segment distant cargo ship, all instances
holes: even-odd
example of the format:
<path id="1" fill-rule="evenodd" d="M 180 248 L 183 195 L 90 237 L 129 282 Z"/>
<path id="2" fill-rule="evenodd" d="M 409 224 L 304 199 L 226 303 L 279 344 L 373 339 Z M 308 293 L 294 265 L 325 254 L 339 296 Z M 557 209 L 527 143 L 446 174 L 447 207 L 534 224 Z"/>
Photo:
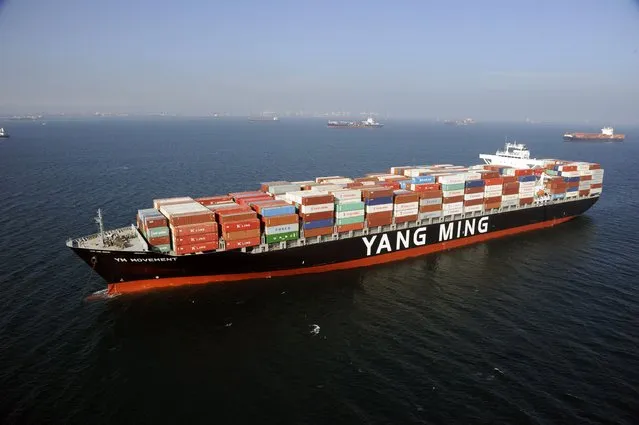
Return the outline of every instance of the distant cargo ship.
<path id="1" fill-rule="evenodd" d="M 605 127 L 601 129 L 601 133 L 565 133 L 563 137 L 564 141 L 594 140 L 597 141 L 622 141 L 626 138 L 624 134 L 614 134 L 614 129 L 611 127 Z"/>
<path id="2" fill-rule="evenodd" d="M 328 127 L 335 128 L 380 128 L 385 125 L 375 121 L 371 116 L 367 120 L 363 121 L 328 121 Z"/>
<path id="3" fill-rule="evenodd" d="M 277 116 L 267 116 L 261 115 L 263 116 L 251 116 L 247 119 L 251 122 L 268 122 L 279 121 L 279 117 Z"/>
<path id="4" fill-rule="evenodd" d="M 10 137 L 8 133 L 5 132 L 4 128 L 0 128 L 0 138 L 8 138 Z"/>

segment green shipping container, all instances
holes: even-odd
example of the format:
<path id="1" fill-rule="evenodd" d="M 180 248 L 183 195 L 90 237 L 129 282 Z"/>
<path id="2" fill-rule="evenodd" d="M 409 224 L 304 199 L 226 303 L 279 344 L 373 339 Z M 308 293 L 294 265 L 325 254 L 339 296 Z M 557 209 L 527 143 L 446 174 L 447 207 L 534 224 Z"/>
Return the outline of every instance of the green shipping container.
<path id="1" fill-rule="evenodd" d="M 149 238 L 153 238 L 160 237 L 169 236 L 169 228 L 167 227 L 158 227 L 156 228 L 152 228 L 148 229 L 148 233 L 146 236 Z"/>
<path id="2" fill-rule="evenodd" d="M 336 221 L 336 225 L 344 225 L 358 223 L 364 222 L 364 218 L 363 214 L 362 216 L 338 219 Z"/>
<path id="3" fill-rule="evenodd" d="M 442 184 L 442 190 L 445 191 L 462 190 L 465 188 L 465 184 L 463 183 L 460 183 L 456 184 Z"/>
<path id="4" fill-rule="evenodd" d="M 559 171 L 551 170 L 547 170 L 544 172 L 548 175 L 555 176 L 559 175 L 558 172 Z"/>
<path id="5" fill-rule="evenodd" d="M 283 233 L 268 235 L 264 236 L 266 237 L 266 243 L 268 244 L 281 242 L 291 240 L 298 239 L 299 237 L 299 232 L 295 231 L 293 232 Z"/>
<path id="6" fill-rule="evenodd" d="M 157 245 L 152 247 L 152 250 L 157 251 L 164 253 L 170 252 L 171 249 L 171 245 L 169 244 L 165 244 L 167 245 Z"/>
<path id="7" fill-rule="evenodd" d="M 365 208 L 364 202 L 359 201 L 361 202 L 354 202 L 342 204 L 336 204 L 335 209 L 336 212 L 343 212 L 360 210 L 364 210 Z"/>

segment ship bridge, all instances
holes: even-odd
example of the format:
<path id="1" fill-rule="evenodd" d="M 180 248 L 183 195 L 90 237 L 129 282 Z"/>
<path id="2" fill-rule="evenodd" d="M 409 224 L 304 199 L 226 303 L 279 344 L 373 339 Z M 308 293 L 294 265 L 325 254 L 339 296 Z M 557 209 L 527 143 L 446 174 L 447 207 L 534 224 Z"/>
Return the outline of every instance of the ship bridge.
<path id="1" fill-rule="evenodd" d="M 486 154 L 480 154 L 479 157 L 484 160 L 485 163 L 491 165 L 498 165 L 518 167 L 527 167 L 529 168 L 544 167 L 545 161 L 534 158 L 530 158 L 530 152 L 526 145 L 521 143 L 512 143 L 506 142 L 503 150 L 497 150 L 494 155 Z"/>

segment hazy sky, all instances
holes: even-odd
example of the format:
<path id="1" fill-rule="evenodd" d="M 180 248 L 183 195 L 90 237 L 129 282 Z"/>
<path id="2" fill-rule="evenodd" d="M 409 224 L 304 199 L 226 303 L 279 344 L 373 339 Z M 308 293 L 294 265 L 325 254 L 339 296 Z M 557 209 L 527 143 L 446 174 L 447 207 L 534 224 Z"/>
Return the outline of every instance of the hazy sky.
<path id="1" fill-rule="evenodd" d="M 72 112 L 89 111 L 160 112 L 198 114 L 221 111 L 243 114 L 265 110 L 348 111 L 376 111 L 394 116 L 434 118 L 472 117 L 495 120 L 592 120 L 608 123 L 639 123 L 639 0 L 457 0 L 385 1 L 171 0 L 0 0 L 0 103 L 0 112 Z"/>

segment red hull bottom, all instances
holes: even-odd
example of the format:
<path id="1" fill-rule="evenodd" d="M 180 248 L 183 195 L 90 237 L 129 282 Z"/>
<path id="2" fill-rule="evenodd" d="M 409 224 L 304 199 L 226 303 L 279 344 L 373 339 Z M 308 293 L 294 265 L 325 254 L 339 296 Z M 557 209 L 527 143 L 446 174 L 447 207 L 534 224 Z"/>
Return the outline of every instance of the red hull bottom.
<path id="1" fill-rule="evenodd" d="M 236 281 L 319 273 L 363 267 L 391 262 L 457 248 L 472 244 L 539 229 L 548 228 L 575 218 L 572 216 L 508 229 L 430 245 L 412 249 L 368 257 L 350 261 L 311 267 L 286 270 L 279 270 L 267 272 L 183 277 L 132 281 L 115 284 L 109 284 L 107 292 L 109 296 L 146 291 L 153 289 Z"/>

